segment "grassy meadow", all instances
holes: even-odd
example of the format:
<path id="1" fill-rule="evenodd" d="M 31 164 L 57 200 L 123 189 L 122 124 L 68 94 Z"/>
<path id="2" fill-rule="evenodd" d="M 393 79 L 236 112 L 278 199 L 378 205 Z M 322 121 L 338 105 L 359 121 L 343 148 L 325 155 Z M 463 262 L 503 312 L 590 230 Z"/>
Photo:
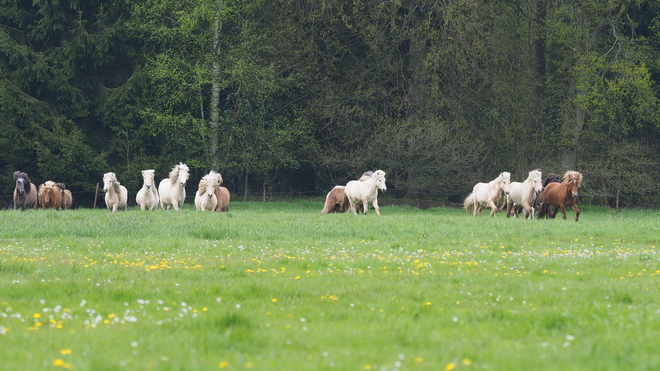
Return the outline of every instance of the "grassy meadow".
<path id="1" fill-rule="evenodd" d="M 584 207 L 578 223 L 570 210 L 567 219 L 525 221 L 504 216 L 474 218 L 460 209 L 436 208 L 421 210 L 405 206 L 381 207 L 381 215 L 320 214 L 320 201 L 273 202 L 233 202 L 228 213 L 195 212 L 191 204 L 180 212 L 158 210 L 149 214 L 136 208 L 110 215 L 106 210 L 79 209 L 64 211 L 0 211 L 0 369 L 19 370 L 427 370 L 660 370 L 660 356 L 656 342 L 660 333 L 659 256 L 660 212 L 652 210 L 614 210 Z"/>

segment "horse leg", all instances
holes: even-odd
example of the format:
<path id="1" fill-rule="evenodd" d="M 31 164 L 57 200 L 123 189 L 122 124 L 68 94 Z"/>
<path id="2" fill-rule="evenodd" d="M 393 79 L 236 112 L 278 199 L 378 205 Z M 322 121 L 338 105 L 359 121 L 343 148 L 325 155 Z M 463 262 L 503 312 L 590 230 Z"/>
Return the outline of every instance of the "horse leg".
<path id="1" fill-rule="evenodd" d="M 377 199 L 374 199 L 373 204 L 373 206 L 378 216 L 379 215 L 380 217 L 379 205 L 378 207 Z"/>
<path id="2" fill-rule="evenodd" d="M 362 200 L 363 208 L 364 215 L 368 215 L 367 214 L 369 208 L 368 205 L 369 205 L 366 198 L 365 198 Z"/>
<path id="3" fill-rule="evenodd" d="M 509 218 L 514 207 L 512 200 L 511 201 L 507 195 L 505 202 L 507 213 L 506 215 L 508 219 Z"/>
<path id="4" fill-rule="evenodd" d="M 491 211 L 490 216 L 494 216 L 497 213 L 498 209 L 498 208 L 494 201 L 490 200 L 492 201 L 489 201 L 489 206 L 491 207 Z"/>
<path id="5" fill-rule="evenodd" d="M 530 218 L 533 219 L 533 209 L 527 201 L 523 201 L 523 206 L 527 213 L 526 212 L 525 219 L 527 219 L 528 217 L 532 217 Z"/>
<path id="6" fill-rule="evenodd" d="M 580 211 L 576 204 L 572 204 L 571 206 L 573 210 L 574 210 L 576 214 L 575 221 L 577 222 L 579 218 L 580 212 Z"/>

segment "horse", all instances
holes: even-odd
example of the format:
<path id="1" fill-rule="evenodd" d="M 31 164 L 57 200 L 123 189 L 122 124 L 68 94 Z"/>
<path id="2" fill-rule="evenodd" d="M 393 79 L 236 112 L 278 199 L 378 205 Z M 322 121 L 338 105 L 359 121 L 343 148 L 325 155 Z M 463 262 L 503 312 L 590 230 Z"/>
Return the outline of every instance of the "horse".
<path id="1" fill-rule="evenodd" d="M 56 183 L 56 186 L 61 190 L 62 196 L 62 200 L 61 209 L 66 210 L 71 209 L 72 207 L 73 201 L 73 197 L 71 191 L 67 189 L 64 183 Z"/>
<path id="2" fill-rule="evenodd" d="M 570 206 L 576 213 L 575 219 L 576 223 L 579 219 L 580 211 L 576 204 L 576 198 L 578 194 L 578 189 L 581 185 L 583 175 L 576 171 L 568 171 L 564 174 L 562 183 L 550 183 L 544 188 L 539 197 L 542 206 L 539 215 L 540 219 L 551 214 L 549 208 L 552 207 L 561 209 L 564 221 L 566 218 L 565 208 Z"/>
<path id="3" fill-rule="evenodd" d="M 228 212 L 228 208 L 230 201 L 230 194 L 229 190 L 225 187 L 221 186 L 223 179 L 222 177 L 218 172 L 217 177 L 217 187 L 215 188 L 215 192 L 217 200 L 217 204 L 215 210 L 217 212 Z"/>
<path id="4" fill-rule="evenodd" d="M 136 202 L 140 207 L 142 211 L 148 210 L 149 211 L 153 211 L 158 207 L 160 199 L 155 184 L 155 170 L 151 169 L 147 170 L 142 170 L 141 172 L 143 179 L 143 185 L 136 195 Z"/>
<path id="5" fill-rule="evenodd" d="M 559 175 L 553 173 L 549 173 L 543 182 L 542 187 L 545 188 L 548 184 L 553 183 L 559 183 L 561 182 L 560 177 Z M 547 213 L 544 217 L 549 218 L 554 218 L 557 210 L 553 208 L 554 209 L 549 209 L 548 208 Z M 540 197 L 537 197 L 536 200 L 535 205 L 534 207 L 540 210 L 542 205 L 541 204 Z"/>
<path id="6" fill-rule="evenodd" d="M 172 207 L 177 211 L 181 208 L 184 203 L 186 195 L 185 190 L 186 183 L 189 177 L 189 167 L 185 164 L 181 163 L 174 166 L 169 174 L 168 178 L 164 179 L 160 182 L 158 191 L 160 198 L 160 206 L 168 210 Z"/>
<path id="7" fill-rule="evenodd" d="M 14 209 L 20 209 L 23 211 L 27 208 L 31 208 L 36 209 L 37 205 L 37 188 L 30 180 L 27 174 L 16 170 L 13 174 L 16 183 L 13 196 L 14 204 Z"/>
<path id="8" fill-rule="evenodd" d="M 525 218 L 534 219 L 534 206 L 537 198 L 543 188 L 542 185 L 541 170 L 533 170 L 529 172 L 527 179 L 523 182 L 511 182 L 509 188 L 509 193 L 506 197 L 507 218 L 508 216 L 509 218 L 513 210 L 515 216 L 518 217 L 518 208 L 522 206 L 525 210 Z"/>
<path id="9" fill-rule="evenodd" d="M 105 197 L 105 202 L 107 207 L 109 211 L 114 212 L 118 210 L 127 210 L 127 206 L 128 194 L 126 187 L 122 186 L 117 180 L 116 176 L 114 172 L 109 172 L 104 174 L 103 179 L 104 186 L 103 189 L 106 192 Z"/>
<path id="10" fill-rule="evenodd" d="M 385 172 L 381 170 L 376 170 L 371 177 L 364 181 L 354 180 L 347 183 L 344 190 L 346 198 L 349 200 L 349 209 L 356 215 L 358 214 L 357 207 L 357 203 L 362 203 L 365 216 L 369 208 L 368 204 L 371 202 L 378 216 L 380 213 L 377 201 L 378 189 L 385 191 L 387 190 L 386 183 Z"/>
<path id="11" fill-rule="evenodd" d="M 218 177 L 221 176 L 213 171 L 210 171 L 210 173 L 205 176 L 200 180 L 194 201 L 197 211 L 206 211 L 204 210 L 214 211 L 218 203 L 218 199 L 216 195 L 216 189 L 218 185 Z"/>
<path id="12" fill-rule="evenodd" d="M 321 213 L 334 213 L 332 212 L 342 213 L 349 209 L 350 204 L 345 194 L 345 186 L 337 185 L 326 195 L 326 198 L 324 203 L 324 207 L 321 211 Z M 368 171 L 363 173 L 361 177 L 358 180 L 362 182 L 370 179 L 373 174 L 373 171 Z M 356 204 L 356 209 L 358 210 L 362 208 L 362 204 Z"/>
<path id="13" fill-rule="evenodd" d="M 497 178 L 487 183 L 477 183 L 473 188 L 473 192 L 468 195 L 464 201 L 464 208 L 468 213 L 471 207 L 473 210 L 473 217 L 482 216 L 482 210 L 487 206 L 491 208 L 490 216 L 494 216 L 498 210 L 497 204 L 500 200 L 503 192 L 505 196 L 509 194 L 510 174 L 509 172 L 501 172 Z"/>
<path id="14" fill-rule="evenodd" d="M 62 204 L 62 193 L 61 189 L 57 186 L 55 182 L 51 181 L 47 181 L 39 187 L 38 196 L 40 205 L 42 209 L 47 209 L 52 208 L 60 211 Z"/>

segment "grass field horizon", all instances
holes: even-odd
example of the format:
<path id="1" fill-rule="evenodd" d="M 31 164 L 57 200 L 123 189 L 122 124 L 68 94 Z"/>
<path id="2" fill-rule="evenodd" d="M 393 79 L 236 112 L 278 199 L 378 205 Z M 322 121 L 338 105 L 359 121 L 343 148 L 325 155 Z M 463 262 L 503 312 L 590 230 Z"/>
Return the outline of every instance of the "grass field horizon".
<path id="1" fill-rule="evenodd" d="M 417 209 L 407 206 L 381 207 L 381 215 L 320 214 L 321 200 L 286 202 L 233 202 L 229 213 L 196 212 L 189 204 L 180 212 L 159 210 L 149 213 L 135 208 L 114 214 L 100 209 L 1 211 L 0 226 L 0 354 L 4 369 L 147 370 L 334 370 L 503 370 L 522 369 L 545 370 L 652 370 L 660 368 L 660 358 L 654 344 L 660 329 L 660 299 L 657 295 L 659 212 L 655 210 L 621 210 L 585 206 L 577 224 L 568 210 L 568 220 L 523 220 L 498 216 L 476 218 L 456 208 Z"/>

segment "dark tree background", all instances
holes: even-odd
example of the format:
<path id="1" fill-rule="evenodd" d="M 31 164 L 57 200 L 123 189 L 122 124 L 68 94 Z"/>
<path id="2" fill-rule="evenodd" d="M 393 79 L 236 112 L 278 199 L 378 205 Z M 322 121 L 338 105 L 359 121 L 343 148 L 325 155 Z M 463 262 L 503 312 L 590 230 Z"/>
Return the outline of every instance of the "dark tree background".
<path id="1" fill-rule="evenodd" d="M 0 0 L 0 193 L 12 194 L 14 170 L 26 171 L 37 184 L 49 179 L 64 182 L 75 193 L 92 192 L 104 173 L 113 170 L 133 195 L 141 185 L 140 169 L 156 169 L 158 179 L 164 178 L 175 163 L 186 162 L 192 169 L 192 184 L 211 169 L 221 172 L 227 186 L 236 194 L 323 194 L 336 184 L 344 184 L 367 170 L 384 169 L 388 174 L 388 185 L 398 196 L 429 197 L 452 200 L 468 193 L 475 182 L 492 180 L 501 171 L 511 171 L 514 180 L 522 181 L 530 169 L 541 167 L 545 173 L 577 170 L 585 174 L 584 193 L 593 195 L 596 201 L 608 203 L 617 189 L 634 197 L 634 204 L 655 204 L 660 186 L 660 2 L 649 0 L 530 0 L 385 1 L 377 0 L 87 0 Z"/>

